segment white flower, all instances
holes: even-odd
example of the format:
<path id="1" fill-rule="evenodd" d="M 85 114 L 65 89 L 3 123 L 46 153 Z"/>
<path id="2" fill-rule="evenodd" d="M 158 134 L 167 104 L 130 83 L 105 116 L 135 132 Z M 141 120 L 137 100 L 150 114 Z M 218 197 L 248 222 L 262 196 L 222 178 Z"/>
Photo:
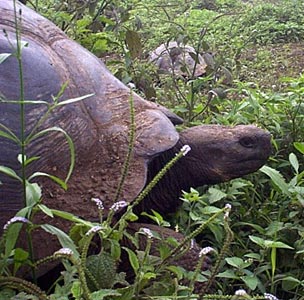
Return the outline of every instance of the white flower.
<path id="1" fill-rule="evenodd" d="M 104 210 L 104 208 L 102 200 L 101 200 L 98 198 L 92 198 L 91 201 L 95 202 L 96 206 L 97 204 L 98 210 Z"/>
<path id="2" fill-rule="evenodd" d="M 184 145 L 181 149 L 182 153 L 183 151 L 183 156 L 185 156 L 191 149 L 192 148 L 188 145 Z"/>
<path id="3" fill-rule="evenodd" d="M 269 293 L 264 293 L 264 298 L 268 300 L 277 300 L 279 299 L 275 296 Z"/>
<path id="4" fill-rule="evenodd" d="M 54 256 L 63 256 L 61 255 L 71 256 L 73 255 L 73 251 L 69 248 L 62 248 L 60 249 L 54 253 Z"/>
<path id="5" fill-rule="evenodd" d="M 149 228 L 141 228 L 140 231 L 141 232 L 145 234 L 150 240 L 153 236 L 153 234 Z"/>
<path id="6" fill-rule="evenodd" d="M 128 202 L 127 202 L 123 200 L 124 201 L 119 201 L 113 204 L 110 208 L 110 210 L 113 210 L 115 212 L 124 207 L 128 205 Z"/>
<path id="7" fill-rule="evenodd" d="M 86 236 L 88 236 L 92 234 L 93 233 L 95 233 L 101 230 L 102 228 L 102 227 L 98 225 L 91 228 L 91 229 L 87 231 Z"/>
<path id="8" fill-rule="evenodd" d="M 248 295 L 246 291 L 244 289 L 240 289 L 236 291 L 235 294 L 235 295 L 240 296 L 244 296 Z"/>
<path id="9" fill-rule="evenodd" d="M 225 210 L 224 219 L 228 219 L 229 215 L 230 212 L 232 207 L 231 204 L 227 203 L 225 206 Z"/>
<path id="10" fill-rule="evenodd" d="M 8 227 L 12 224 L 18 222 L 25 223 L 29 223 L 31 222 L 27 219 L 23 217 L 17 216 L 16 216 L 12 218 L 4 225 L 3 229 L 5 230 L 9 228 Z"/>
<path id="11" fill-rule="evenodd" d="M 193 249 L 195 244 L 195 240 L 193 239 L 191 239 L 190 244 L 190 249 Z"/>
<path id="12" fill-rule="evenodd" d="M 205 256 L 206 255 L 215 250 L 213 248 L 208 246 L 208 247 L 203 248 L 199 253 L 199 257 Z"/>

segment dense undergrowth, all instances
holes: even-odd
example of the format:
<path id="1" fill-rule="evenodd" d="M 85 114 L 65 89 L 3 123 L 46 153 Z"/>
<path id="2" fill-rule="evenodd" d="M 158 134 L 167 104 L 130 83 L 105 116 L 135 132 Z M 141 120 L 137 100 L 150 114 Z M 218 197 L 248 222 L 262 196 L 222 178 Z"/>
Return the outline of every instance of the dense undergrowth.
<path id="1" fill-rule="evenodd" d="M 203 123 L 231 125 L 240 124 L 256 124 L 272 133 L 273 153 L 266 166 L 252 175 L 223 184 L 184 191 L 181 209 L 167 221 L 157 214 L 153 217 L 159 224 L 175 226 L 188 237 L 196 230 L 200 231 L 196 239 L 203 247 L 212 246 L 215 266 L 218 262 L 212 289 L 207 292 L 217 294 L 205 299 L 216 299 L 222 295 L 234 295 L 234 299 L 260 298 L 272 299 L 270 293 L 281 299 L 304 299 L 304 136 L 304 76 L 303 72 L 304 60 L 295 62 L 290 52 L 303 49 L 304 27 L 304 2 L 291 0 L 261 1 L 204 0 L 200 1 L 73 1 L 39 0 L 26 3 L 53 21 L 71 37 L 105 60 L 108 66 L 116 76 L 145 97 L 165 105 L 184 118 L 184 126 L 191 126 Z M 20 287 L 23 292 L 16 296 L 11 289 L 0 289 L 1 299 L 110 299 L 200 299 L 193 291 L 195 280 L 204 281 L 213 276 L 209 272 L 188 274 L 188 289 L 180 283 L 185 273 L 175 266 L 160 263 L 157 258 L 148 256 L 152 232 L 144 231 L 134 237 L 133 244 L 137 244 L 141 235 L 147 235 L 148 243 L 143 251 L 126 250 L 135 274 L 135 282 L 129 285 L 122 274 L 115 274 L 115 261 L 119 260 L 121 249 L 118 243 L 124 234 L 127 219 L 134 217 L 130 215 L 122 219 L 121 224 L 113 229 L 110 225 L 109 216 L 97 224 L 61 212 L 61 216 L 76 224 L 70 235 L 65 237 L 74 253 L 64 250 L 47 259 L 63 259 L 66 270 L 63 274 L 64 284 L 57 284 L 49 296 L 36 291 L 30 295 L 35 288 L 15 282 L 7 287 Z M 208 54 L 209 60 L 206 76 L 181 78 L 170 74 L 159 74 L 155 66 L 148 59 L 149 52 L 159 45 L 170 40 L 191 45 L 202 54 Z M 7 244 L 1 258 L 0 270 L 8 279 L 12 275 L 10 265 L 14 267 L 13 274 L 21 265 L 29 262 L 29 254 L 23 250 Z M 92 263 L 110 270 L 106 275 L 111 282 L 104 284 L 104 274 L 97 270 L 86 272 L 89 264 L 86 260 L 89 243 L 97 231 L 104 244 L 103 253 Z M 233 206 L 228 219 L 222 217 L 226 202 Z M 173 253 L 164 245 L 161 259 L 165 260 Z M 45 213 L 52 214 L 50 209 L 40 206 Z M 247 291 L 248 295 L 242 295 L 241 289 Z M 230 229 L 235 233 L 232 241 Z M 54 229 L 46 228 L 59 236 Z M 167 241 L 177 247 L 175 241 Z"/>

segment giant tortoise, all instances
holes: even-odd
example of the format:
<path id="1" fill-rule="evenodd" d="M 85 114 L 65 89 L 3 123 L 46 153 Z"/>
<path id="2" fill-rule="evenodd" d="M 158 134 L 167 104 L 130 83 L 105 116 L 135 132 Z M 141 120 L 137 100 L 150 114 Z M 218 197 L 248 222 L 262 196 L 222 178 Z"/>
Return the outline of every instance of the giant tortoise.
<path id="1" fill-rule="evenodd" d="M 43 203 L 50 207 L 66 211 L 89 220 L 95 220 L 99 217 L 96 208 L 90 198 L 100 198 L 106 211 L 112 206 L 128 147 L 130 120 L 130 111 L 129 106 L 130 90 L 110 73 L 101 61 L 78 44 L 70 39 L 52 23 L 29 8 L 17 2 L 17 16 L 20 20 L 21 40 L 28 44 L 22 48 L 22 58 L 25 99 L 33 101 L 43 100 L 51 103 L 64 84 L 68 83 L 59 101 L 94 93 L 94 95 L 82 101 L 61 106 L 48 115 L 40 129 L 56 126 L 65 130 L 72 138 L 75 144 L 76 162 L 74 171 L 68 183 L 68 191 L 64 190 L 47 179 L 39 180 L 43 193 Z M 223 182 L 258 170 L 266 161 L 270 153 L 270 134 L 254 126 L 241 125 L 233 127 L 213 125 L 197 126 L 178 133 L 174 126 L 182 120 L 165 108 L 149 102 L 133 93 L 135 112 L 135 143 L 126 179 L 119 199 L 132 202 L 154 176 L 182 146 L 188 144 L 192 150 L 175 164 L 152 191 L 135 209 L 137 214 L 153 209 L 164 215 L 175 211 L 178 207 L 181 190 L 187 190 L 192 187 Z M 38 157 L 27 166 L 27 176 L 37 171 L 53 174 L 63 178 L 67 173 L 70 154 L 65 137 L 59 132 L 52 131 L 32 142 L 26 149 L 27 157 Z M 16 58 L 13 54 L 0 64 L 0 87 L 1 97 L 7 101 L 0 102 L 0 121 L 2 132 L 8 127 L 20 138 L 20 105 L 9 101 L 20 99 L 20 86 L 18 66 Z M 0 228 L 23 207 L 21 183 L 0 173 Z M 0 53 L 13 53 L 16 43 L 13 0 L 1 0 L 0 5 Z M 21 147 L 0 134 L 0 165 L 10 167 L 20 174 L 20 164 L 17 159 Z M 45 232 L 37 230 L 34 234 L 34 246 L 39 245 L 38 258 L 51 254 L 59 248 L 55 237 L 46 236 Z M 31 131 L 46 111 L 46 105 L 36 104 L 25 104 L 26 123 L 26 135 Z M 198 254 L 198 247 L 189 250 L 187 257 L 194 261 Z M 46 223 L 50 221 L 48 216 L 37 216 L 36 223 Z M 60 219 L 55 219 L 55 224 L 66 230 Z M 183 259 L 179 263 L 183 265 Z"/>
<path id="2" fill-rule="evenodd" d="M 152 51 L 150 55 L 150 61 L 154 63 L 158 68 L 159 73 L 169 74 L 173 74 L 178 77 L 184 77 L 188 78 L 197 77 L 204 75 L 208 66 L 207 62 L 205 60 L 201 55 L 197 53 L 193 47 L 172 41 L 162 44 Z"/>

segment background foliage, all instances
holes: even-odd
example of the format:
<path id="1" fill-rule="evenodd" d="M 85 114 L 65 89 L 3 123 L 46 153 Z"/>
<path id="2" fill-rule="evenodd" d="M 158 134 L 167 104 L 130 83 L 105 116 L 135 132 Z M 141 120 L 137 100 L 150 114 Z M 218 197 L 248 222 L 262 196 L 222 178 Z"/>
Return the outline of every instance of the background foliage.
<path id="1" fill-rule="evenodd" d="M 127 84 L 131 83 L 135 90 L 144 97 L 167 106 L 185 119 L 185 126 L 207 123 L 229 125 L 254 123 L 272 133 L 273 153 L 267 165 L 255 174 L 223 184 L 184 192 L 182 209 L 168 221 L 188 235 L 228 201 L 231 205 L 230 224 L 235 236 L 222 262 L 216 279 L 215 292 L 219 294 L 232 294 L 241 287 L 252 294 L 270 292 L 282 299 L 304 299 L 304 173 L 303 169 L 304 155 L 304 54 L 304 2 L 292 0 L 255 1 L 213 0 L 189 1 L 185 0 L 165 1 L 130 0 L 118 1 L 79 1 L 35 0 L 26 3 L 53 21 L 70 36 L 101 58 L 118 78 Z M 171 74 L 159 74 L 156 68 L 149 60 L 149 53 L 159 45 L 169 41 L 177 41 L 191 45 L 200 53 L 210 60 L 207 74 L 203 77 L 178 78 Z M 223 219 L 215 219 L 197 239 L 202 246 L 211 245 L 220 253 L 225 241 Z M 66 286 L 70 283 L 66 276 Z"/>

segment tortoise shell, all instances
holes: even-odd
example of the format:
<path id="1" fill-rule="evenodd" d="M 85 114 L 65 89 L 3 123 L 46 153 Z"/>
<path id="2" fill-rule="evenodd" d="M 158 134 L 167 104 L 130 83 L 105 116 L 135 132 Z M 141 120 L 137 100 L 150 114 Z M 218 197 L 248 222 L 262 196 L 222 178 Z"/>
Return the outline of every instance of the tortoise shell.
<path id="1" fill-rule="evenodd" d="M 60 106 L 50 114 L 39 129 L 57 126 L 66 131 L 75 143 L 76 159 L 75 170 L 68 184 L 68 194 L 48 180 L 40 180 L 46 204 L 58 209 L 67 210 L 80 216 L 93 218 L 97 214 L 95 204 L 89 200 L 93 197 L 99 197 L 107 210 L 113 203 L 115 194 L 128 148 L 130 117 L 129 100 L 131 96 L 130 90 L 112 75 L 101 61 L 81 46 L 67 37 L 62 31 L 49 21 L 24 5 L 17 3 L 17 16 L 21 30 L 21 41 L 27 45 L 22 48 L 22 60 L 24 87 L 24 99 L 34 101 L 46 101 L 51 105 L 54 98 L 61 90 L 63 85 L 68 83 L 59 101 L 94 93 L 94 95 L 82 101 Z M 132 201 L 146 184 L 147 165 L 152 158 L 175 145 L 179 137 L 173 125 L 181 120 L 163 107 L 146 101 L 137 95 L 132 93 L 135 109 L 136 139 L 128 173 L 120 200 Z M 31 142 L 26 149 L 27 157 L 40 157 L 27 167 L 27 176 L 37 171 L 46 172 L 64 178 L 68 170 L 69 160 L 69 150 L 65 137 L 60 133 L 54 131 Z M 0 91 L 4 102 L 0 102 L 0 129 L 8 128 L 21 138 L 20 116 L 20 105 L 10 101 L 20 99 L 20 84 L 18 64 L 16 57 L 12 55 L 0 64 Z M 0 227 L 23 206 L 21 183 L 0 173 L 0 180 L 3 184 L 0 188 Z M 14 19 L 13 1 L 0 1 L 0 53 L 14 53 L 16 44 L 16 25 Z M 16 158 L 21 151 L 19 145 L 0 135 L 0 165 L 12 168 L 20 175 L 20 164 Z M 26 137 L 47 111 L 47 105 L 38 104 L 25 104 Z"/>

